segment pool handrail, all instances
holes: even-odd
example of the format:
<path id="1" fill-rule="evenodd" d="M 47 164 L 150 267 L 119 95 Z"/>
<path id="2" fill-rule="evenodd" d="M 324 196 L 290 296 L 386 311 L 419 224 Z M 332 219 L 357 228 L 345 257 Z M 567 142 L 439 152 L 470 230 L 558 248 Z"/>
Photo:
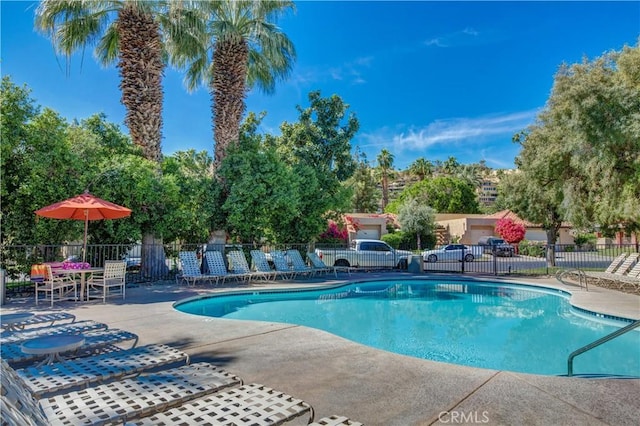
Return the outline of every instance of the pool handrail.
<path id="1" fill-rule="evenodd" d="M 640 320 L 636 320 L 628 325 L 613 332 L 603 337 L 580 348 L 570 354 L 568 358 L 568 369 L 567 376 L 569 377 L 573 376 L 573 359 L 577 356 L 605 343 L 640 326 Z"/>

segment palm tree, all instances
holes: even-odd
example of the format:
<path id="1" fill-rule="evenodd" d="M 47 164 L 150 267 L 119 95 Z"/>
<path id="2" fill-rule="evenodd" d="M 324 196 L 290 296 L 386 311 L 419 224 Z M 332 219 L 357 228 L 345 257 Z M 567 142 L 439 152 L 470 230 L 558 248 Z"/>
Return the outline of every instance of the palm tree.
<path id="1" fill-rule="evenodd" d="M 163 58 L 163 31 L 177 38 L 179 34 L 170 18 L 179 14 L 182 7 L 180 2 L 122 0 L 43 0 L 37 8 L 35 26 L 51 39 L 56 50 L 68 58 L 77 50 L 95 43 L 95 55 L 101 64 L 106 66 L 117 62 L 121 80 L 120 87 L 122 95 L 121 100 L 126 109 L 125 123 L 128 128 L 133 142 L 142 148 L 145 158 L 158 164 L 157 170 L 160 175 L 163 94 L 162 81 L 165 65 Z M 152 232 L 144 232 L 143 243 L 143 268 L 165 267 L 162 239 L 154 236 Z"/>
<path id="2" fill-rule="evenodd" d="M 389 201 L 389 194 L 388 181 L 391 173 L 393 169 L 394 156 L 387 150 L 383 148 L 377 158 L 379 172 L 381 177 L 382 187 L 382 210 L 384 210 Z"/>
<path id="3" fill-rule="evenodd" d="M 164 6 L 164 2 L 129 1 L 42 0 L 36 11 L 35 26 L 50 37 L 57 51 L 68 58 L 77 50 L 85 48 L 89 44 L 96 43 L 95 54 L 101 64 L 107 66 L 117 62 L 121 79 L 120 87 L 122 94 L 121 101 L 126 109 L 125 123 L 129 130 L 133 142 L 142 147 L 145 158 L 158 162 L 161 156 L 162 105 L 163 101 L 162 78 L 165 67 L 162 56 L 162 35 L 157 15 Z"/>
<path id="4" fill-rule="evenodd" d="M 205 1 L 196 3 L 204 23 L 200 28 L 193 28 L 193 43 L 168 43 L 172 64 L 186 69 L 185 82 L 189 90 L 194 90 L 201 85 L 208 87 L 213 99 L 212 110 L 215 148 L 214 153 L 214 168 L 218 168 L 230 145 L 238 141 L 241 120 L 246 108 L 245 100 L 249 89 L 255 85 L 266 93 L 272 93 L 278 80 L 286 78 L 290 74 L 296 55 L 294 46 L 287 36 L 272 22 L 294 6 L 293 1 L 256 0 L 236 1 Z"/>
<path id="5" fill-rule="evenodd" d="M 409 173 L 418 177 L 420 181 L 424 180 L 427 176 L 432 176 L 433 172 L 433 164 L 428 160 L 422 157 L 420 157 L 410 164 L 409 169 L 408 168 Z"/>

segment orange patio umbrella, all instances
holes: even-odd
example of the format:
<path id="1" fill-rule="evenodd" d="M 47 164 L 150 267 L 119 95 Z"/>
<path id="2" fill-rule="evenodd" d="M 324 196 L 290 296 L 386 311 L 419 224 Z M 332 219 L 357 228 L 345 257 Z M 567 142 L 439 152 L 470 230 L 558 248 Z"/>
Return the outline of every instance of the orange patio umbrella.
<path id="1" fill-rule="evenodd" d="M 85 262 L 86 256 L 88 221 L 92 220 L 115 219 L 127 217 L 131 215 L 131 210 L 127 208 L 101 199 L 92 195 L 85 191 L 85 193 L 69 199 L 58 202 L 35 211 L 35 214 L 43 217 L 59 219 L 83 220 L 85 222 L 84 229 L 83 252 L 83 262 Z"/>

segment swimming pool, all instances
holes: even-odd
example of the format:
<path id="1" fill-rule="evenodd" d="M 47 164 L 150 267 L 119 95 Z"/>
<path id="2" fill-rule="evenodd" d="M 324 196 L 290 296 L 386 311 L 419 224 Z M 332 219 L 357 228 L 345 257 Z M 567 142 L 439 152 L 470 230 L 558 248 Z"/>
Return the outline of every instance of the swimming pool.
<path id="1" fill-rule="evenodd" d="M 443 280 L 403 279 L 358 282 L 331 288 L 290 290 L 247 291 L 205 297 L 176 303 L 175 308 L 185 313 L 222 318 L 289 323 L 321 329 L 350 340 L 383 350 L 425 359 L 484 368 L 549 375 L 567 374 L 567 356 L 573 351 L 627 325 L 628 321 L 595 314 L 572 307 L 565 292 L 537 287 L 470 280 Z M 640 376 L 640 331 L 634 330 L 575 358 L 574 374 L 594 374 Z"/>

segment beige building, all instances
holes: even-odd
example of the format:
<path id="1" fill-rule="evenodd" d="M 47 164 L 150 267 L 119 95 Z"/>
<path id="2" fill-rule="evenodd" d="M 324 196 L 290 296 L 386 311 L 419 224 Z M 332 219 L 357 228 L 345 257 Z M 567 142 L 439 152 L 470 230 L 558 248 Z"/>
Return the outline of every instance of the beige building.
<path id="1" fill-rule="evenodd" d="M 531 241 L 536 241 L 547 242 L 546 232 L 539 225 L 531 223 L 520 218 L 514 213 L 508 210 L 504 210 L 490 215 L 475 214 L 436 214 L 436 222 L 439 226 L 438 235 L 438 244 L 445 244 L 455 241 L 465 244 L 477 244 L 480 238 L 486 236 L 492 236 L 496 234 L 494 229 L 497 221 L 503 218 L 509 218 L 513 220 L 517 223 L 522 223 L 526 229 L 525 239 Z M 559 232 L 559 236 L 557 244 L 573 244 L 573 237 L 571 233 L 571 228 L 569 224 L 563 224 Z"/>

